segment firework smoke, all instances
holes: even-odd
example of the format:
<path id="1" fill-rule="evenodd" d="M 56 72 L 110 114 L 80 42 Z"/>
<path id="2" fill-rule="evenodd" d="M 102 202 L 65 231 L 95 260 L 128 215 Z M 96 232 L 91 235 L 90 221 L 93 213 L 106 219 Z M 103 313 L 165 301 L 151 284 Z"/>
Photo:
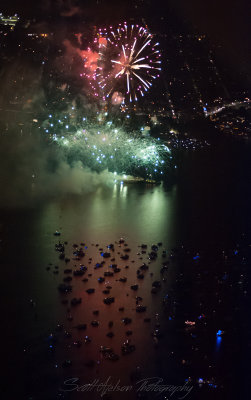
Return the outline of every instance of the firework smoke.
<path id="1" fill-rule="evenodd" d="M 94 171 L 99 172 L 106 170 L 120 174 L 127 174 L 147 179 L 160 180 L 167 177 L 170 167 L 172 157 L 169 149 L 159 139 L 155 139 L 151 137 L 145 137 L 139 132 L 128 132 L 122 127 L 115 126 L 112 121 L 108 121 L 105 115 L 100 112 L 94 121 L 86 117 L 79 118 L 75 112 L 75 107 L 72 107 L 71 113 L 51 115 L 43 122 L 43 127 L 45 134 L 66 153 L 69 161 L 80 160 L 87 167 Z"/>
<path id="2" fill-rule="evenodd" d="M 69 195 L 79 195 L 95 191 L 99 187 L 112 187 L 114 184 L 114 174 L 105 170 L 97 172 L 87 167 L 78 157 L 77 151 L 75 154 L 75 158 L 70 161 L 64 149 L 59 146 L 48 146 L 48 142 L 44 141 L 39 132 L 35 132 L 31 135 L 26 132 L 22 134 L 19 132 L 9 130 L 7 135 L 0 134 L 0 184 L 1 188 L 0 207 L 13 207 L 17 208 L 30 206 L 42 202 L 47 199 L 54 198 L 59 199 Z"/>

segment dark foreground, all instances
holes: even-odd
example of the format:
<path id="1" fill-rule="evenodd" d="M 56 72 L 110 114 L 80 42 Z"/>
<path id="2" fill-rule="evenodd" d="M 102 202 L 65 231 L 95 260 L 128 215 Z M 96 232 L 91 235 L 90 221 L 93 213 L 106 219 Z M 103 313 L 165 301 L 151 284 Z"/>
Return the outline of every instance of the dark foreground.
<path id="1" fill-rule="evenodd" d="M 222 143 L 215 151 L 211 149 L 202 154 L 183 155 L 177 185 L 169 189 L 159 186 L 133 185 L 103 189 L 77 197 L 68 196 L 60 200 L 48 201 L 20 210 L 3 209 L 1 214 L 2 314 L 2 347 L 8 359 L 2 365 L 5 377 L 2 389 L 5 399 L 13 399 L 14 391 L 19 399 L 88 399 L 153 398 L 222 399 L 248 399 L 248 349 L 250 345 L 250 325 L 248 319 L 248 288 L 250 255 L 249 216 L 250 189 L 248 184 L 249 172 L 249 150 L 241 144 L 225 148 Z M 58 229 L 60 236 L 53 235 Z"/>

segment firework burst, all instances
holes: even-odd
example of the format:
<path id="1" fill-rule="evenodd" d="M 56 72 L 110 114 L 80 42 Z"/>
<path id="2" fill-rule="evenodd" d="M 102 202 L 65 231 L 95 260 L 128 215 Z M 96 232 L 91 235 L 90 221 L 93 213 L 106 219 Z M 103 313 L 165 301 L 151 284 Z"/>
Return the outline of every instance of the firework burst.
<path id="1" fill-rule="evenodd" d="M 120 174 L 125 174 L 140 177 L 146 179 L 161 180 L 167 177 L 170 170 L 172 157 L 169 149 L 161 140 L 150 137 L 143 137 L 141 133 L 137 132 L 127 132 L 121 127 L 117 127 L 110 121 L 104 121 L 103 117 L 101 122 L 97 121 L 88 122 L 87 118 L 83 118 L 81 122 L 76 123 L 66 115 L 60 117 L 62 118 L 55 117 L 51 114 L 46 122 L 44 129 L 46 134 L 50 136 L 51 140 L 63 149 L 70 161 L 81 161 L 83 165 L 95 171 L 99 172 L 106 170 Z"/>
<path id="2" fill-rule="evenodd" d="M 120 103 L 136 102 L 140 96 L 143 96 L 151 88 L 153 80 L 159 77 L 161 69 L 161 55 L 158 46 L 160 44 L 154 41 L 154 37 L 147 29 L 138 25 L 128 25 L 124 23 L 115 28 L 111 27 L 103 29 L 99 29 L 95 42 L 98 47 L 98 56 L 97 67 L 94 73 L 90 72 L 85 74 L 89 79 L 91 87 L 94 89 L 95 96 L 101 96 L 104 100 L 108 98 L 114 99 L 114 94 L 120 98 Z"/>

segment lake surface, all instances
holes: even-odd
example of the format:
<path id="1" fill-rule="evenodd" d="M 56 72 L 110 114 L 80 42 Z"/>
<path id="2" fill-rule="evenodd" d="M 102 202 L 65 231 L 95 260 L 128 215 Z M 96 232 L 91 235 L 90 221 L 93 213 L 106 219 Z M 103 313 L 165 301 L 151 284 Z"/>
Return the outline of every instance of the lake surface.
<path id="1" fill-rule="evenodd" d="M 155 398 L 156 393 L 137 391 L 138 380 L 149 377 L 162 377 L 166 385 L 181 385 L 191 376 L 193 389 L 185 398 L 196 399 L 234 399 L 241 392 L 243 400 L 247 393 L 246 348 L 250 331 L 246 320 L 248 272 L 247 268 L 250 233 L 250 144 L 224 139 L 207 149 L 195 152 L 181 152 L 178 156 L 178 181 L 172 186 L 139 184 L 115 185 L 111 187 L 98 187 L 91 192 L 78 196 L 69 195 L 59 199 L 51 199 L 19 209 L 1 209 L 0 217 L 2 296 L 2 344 L 8 358 L 6 363 L 5 398 L 14 398 L 9 394 L 14 388 L 20 399 L 99 399 L 101 395 L 96 389 L 89 393 L 58 391 L 68 377 L 78 377 L 82 385 L 99 378 L 103 383 L 110 376 L 114 383 L 119 379 L 123 385 L 134 385 L 130 392 L 130 398 Z M 85 275 L 72 280 L 73 291 L 65 296 L 56 289 L 66 276 L 64 268 L 79 268 L 79 263 L 89 267 Z M 109 270 L 110 259 L 104 259 L 100 254 L 111 242 L 115 247 L 111 255 L 122 271 L 100 284 L 97 279 Z M 99 350 L 101 345 L 112 347 L 121 358 L 117 361 L 106 360 Z M 55 246 L 59 240 L 68 242 L 65 253 L 72 260 L 68 264 L 61 260 Z M 73 244 L 84 243 L 85 258 L 73 261 Z M 136 346 L 136 351 L 124 356 L 120 353 L 121 344 L 128 339 Z M 107 285 L 112 287 L 109 296 L 115 296 L 114 304 L 105 305 L 103 291 Z M 148 255 L 152 245 L 160 242 L 157 260 L 149 261 Z M 143 300 L 138 303 L 147 306 L 147 312 L 135 313 L 135 296 L 141 296 Z M 149 267 L 142 280 L 137 278 L 137 271 L 144 261 Z M 118 242 L 122 237 L 130 249 L 128 261 L 120 258 L 126 247 Z M 74 307 L 61 301 L 81 297 L 82 303 Z M 112 392 L 106 398 L 128 398 L 128 393 Z M 152 282 L 161 281 L 161 285 L 156 294 L 151 294 Z M 85 322 L 88 328 L 83 332 L 73 327 Z M 167 307 L 163 307 L 163 299 L 167 294 L 171 297 Z M 157 329 L 161 332 L 156 346 L 153 333 Z M 166 260 L 168 271 L 160 275 L 160 269 Z M 186 320 L 197 322 L 195 328 L 184 325 Z M 127 316 L 133 321 L 125 326 L 121 320 Z M 93 339 L 88 345 L 83 343 L 86 334 Z M 156 398 L 179 398 L 166 393 Z M 106 263 L 99 269 L 93 267 L 103 259 Z M 91 320 L 98 320 L 100 324 L 97 328 L 90 325 Z M 71 367 L 61 367 L 65 360 L 71 360 Z M 129 288 L 133 284 L 140 285 L 137 293 Z M 139 246 L 143 243 L 148 245 L 145 254 Z M 87 288 L 95 288 L 95 293 L 87 295 Z M 217 339 L 217 330 L 224 330 L 224 334 Z M 112 330 L 115 335 L 112 339 L 105 335 Z M 57 230 L 62 234 L 58 238 L 52 234 Z M 125 284 L 119 281 L 119 277 L 127 277 Z M 108 328 L 108 321 L 114 321 L 112 329 Z M 138 365 L 138 376 L 132 378 Z M 58 324 L 64 324 L 62 330 L 56 328 Z M 143 322 L 146 317 L 152 318 L 150 322 Z M 67 339 L 65 331 L 73 335 Z M 81 348 L 74 344 L 81 340 Z M 99 310 L 99 315 L 94 315 L 93 310 Z M 161 257 L 164 249 L 167 257 Z M 133 335 L 125 335 L 129 329 Z M 87 283 L 81 280 L 88 276 Z M 124 306 L 124 311 L 117 310 Z"/>

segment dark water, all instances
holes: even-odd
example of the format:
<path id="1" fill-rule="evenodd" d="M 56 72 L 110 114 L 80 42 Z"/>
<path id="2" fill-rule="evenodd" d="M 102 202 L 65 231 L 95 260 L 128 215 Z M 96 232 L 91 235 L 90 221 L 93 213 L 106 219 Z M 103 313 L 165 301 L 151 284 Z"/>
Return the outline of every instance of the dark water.
<path id="1" fill-rule="evenodd" d="M 248 398 L 246 349 L 248 345 L 247 303 L 246 284 L 248 279 L 246 261 L 250 232 L 250 146 L 246 143 L 223 140 L 209 149 L 192 153 L 182 153 L 178 155 L 179 170 L 176 184 L 170 187 L 133 184 L 108 188 L 101 188 L 81 196 L 68 196 L 64 199 L 47 201 L 25 209 L 2 209 L 0 222 L 1 242 L 2 347 L 8 359 L 3 366 L 6 376 L 4 380 L 5 399 L 13 399 L 11 392 L 15 390 L 19 398 L 44 400 L 57 398 L 82 399 L 101 398 L 97 393 L 57 392 L 67 377 L 79 377 L 82 384 L 91 382 L 97 377 L 103 381 L 109 376 L 125 385 L 131 384 L 130 374 L 140 365 L 142 378 L 158 376 L 163 378 L 166 385 L 182 384 L 190 375 L 195 381 L 201 378 L 210 380 L 211 384 L 196 384 L 187 398 L 196 399 Z M 71 256 L 73 243 L 85 242 L 87 248 L 83 264 L 88 265 L 89 281 L 85 283 L 79 278 L 73 280 L 74 293 L 64 296 L 58 292 L 57 287 L 64 277 L 65 262 L 60 260 L 54 248 L 59 239 L 68 241 L 66 254 Z M 103 304 L 105 284 L 99 285 L 96 280 L 108 268 L 94 271 L 93 266 L 102 259 L 98 249 L 116 241 L 123 237 L 131 250 L 128 262 L 121 260 L 120 255 L 124 248 L 115 243 L 114 257 L 122 272 L 109 279 L 112 289 L 110 295 L 115 296 L 115 303 L 109 306 Z M 111 346 L 119 354 L 121 345 L 128 337 L 124 334 L 129 329 L 133 331 L 131 338 L 137 350 L 115 362 L 104 360 L 99 351 L 100 345 Z M 143 261 L 149 263 L 147 254 L 138 254 L 140 244 L 147 243 L 149 247 L 159 242 L 163 243 L 156 261 L 151 262 L 143 280 L 137 280 L 136 271 Z M 150 293 L 152 282 L 162 278 L 159 272 L 163 260 L 161 254 L 163 249 L 167 250 L 167 260 L 170 264 L 165 281 L 156 295 Z M 200 314 L 205 314 L 209 321 L 189 330 L 185 327 L 184 320 L 197 320 Z M 65 298 L 82 297 L 82 304 L 67 311 L 68 306 L 60 302 Z M 135 313 L 135 295 L 143 297 L 142 304 L 147 305 L 147 313 Z M 156 349 L 153 343 L 152 332 L 159 322 L 163 334 Z M 76 348 L 72 345 L 74 340 L 82 340 L 85 335 L 92 336 L 92 343 Z M 108 320 L 114 320 L 114 338 L 106 338 Z M 73 326 L 84 322 L 89 325 L 85 333 L 74 330 Z M 172 299 L 167 310 L 163 309 L 162 298 L 168 293 Z M 113 392 L 111 399 L 128 398 L 128 394 Z M 217 341 L 216 335 L 217 329 L 225 329 L 227 334 Z M 120 321 L 125 316 L 132 318 L 132 323 L 125 327 Z M 57 340 L 52 349 L 49 334 L 55 333 Z M 62 368 L 62 362 L 71 358 L 71 368 Z M 63 332 L 54 333 L 56 324 L 64 324 Z M 100 320 L 100 327 L 89 326 L 90 320 Z M 84 290 L 93 286 L 97 291 L 89 296 Z M 128 288 L 136 282 L 140 287 L 137 293 Z M 91 368 L 84 365 L 89 360 L 95 360 L 95 366 Z M 126 284 L 115 280 L 122 276 L 128 277 Z M 64 330 L 72 333 L 72 339 L 64 338 Z M 135 386 L 130 393 L 130 398 L 137 398 Z M 52 236 L 56 229 L 61 232 L 60 238 Z M 155 393 L 149 392 L 146 398 L 155 399 Z M 59 274 L 53 274 L 55 264 L 59 266 Z M 96 308 L 101 312 L 97 317 L 91 314 Z M 152 317 L 150 323 L 142 322 L 146 316 Z M 192 259 L 198 251 L 200 255 L 198 262 Z M 233 259 L 233 252 L 237 247 L 238 255 Z M 117 312 L 123 305 L 126 311 Z M 52 264 L 51 269 L 47 271 L 48 262 Z M 212 378 L 217 387 L 212 389 Z M 70 266 L 81 263 L 71 261 Z M 71 313 L 73 321 L 66 319 Z M 91 264 L 86 262 L 92 256 Z M 171 251 L 176 246 L 179 250 Z"/>

